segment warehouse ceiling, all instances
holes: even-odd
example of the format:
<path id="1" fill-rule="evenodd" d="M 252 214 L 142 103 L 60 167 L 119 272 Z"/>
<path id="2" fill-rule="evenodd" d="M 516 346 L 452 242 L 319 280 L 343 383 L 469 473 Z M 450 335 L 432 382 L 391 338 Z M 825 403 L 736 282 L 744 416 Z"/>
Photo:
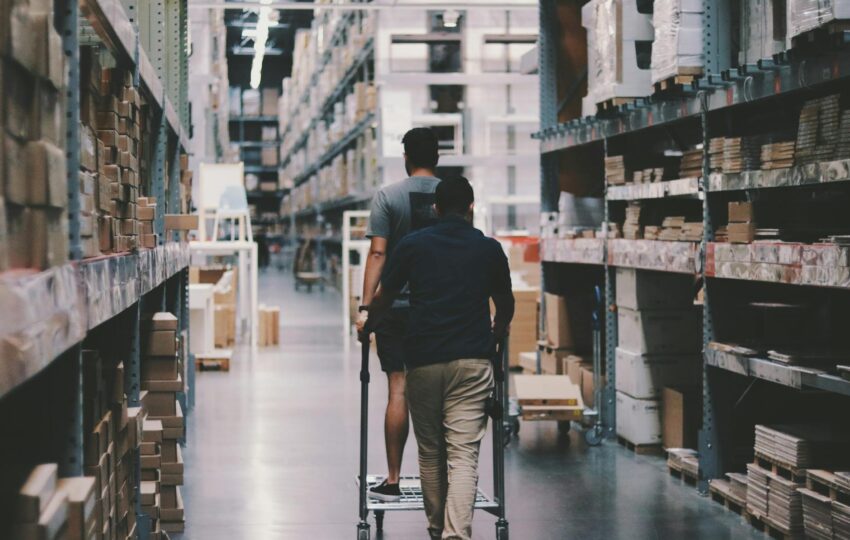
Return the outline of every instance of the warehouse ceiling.
<path id="1" fill-rule="evenodd" d="M 283 78 L 290 75 L 292 66 L 292 52 L 295 32 L 300 28 L 310 27 L 313 12 L 305 10 L 276 10 L 279 14 L 278 21 L 270 25 L 260 87 L 279 87 Z M 258 15 L 257 10 L 251 9 L 240 10 L 229 9 L 224 12 L 227 26 L 227 42 L 229 77 L 231 86 L 249 87 L 252 63 L 254 55 L 254 36 L 256 32 Z"/>

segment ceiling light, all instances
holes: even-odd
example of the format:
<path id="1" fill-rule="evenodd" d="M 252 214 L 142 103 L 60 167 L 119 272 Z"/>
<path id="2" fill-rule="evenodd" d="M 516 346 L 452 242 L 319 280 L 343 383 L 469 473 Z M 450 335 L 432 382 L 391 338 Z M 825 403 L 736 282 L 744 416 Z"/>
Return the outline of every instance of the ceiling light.
<path id="1" fill-rule="evenodd" d="M 268 7 L 261 7 L 258 11 L 258 21 L 254 38 L 254 57 L 252 63 L 250 83 L 251 88 L 255 89 L 259 88 L 262 76 L 262 68 L 273 10 Z M 270 4 L 272 0 L 261 0 L 261 4 Z"/>
<path id="2" fill-rule="evenodd" d="M 454 9 L 449 9 L 443 12 L 443 23 L 444 27 L 449 28 L 456 28 L 460 17 L 460 13 Z"/>

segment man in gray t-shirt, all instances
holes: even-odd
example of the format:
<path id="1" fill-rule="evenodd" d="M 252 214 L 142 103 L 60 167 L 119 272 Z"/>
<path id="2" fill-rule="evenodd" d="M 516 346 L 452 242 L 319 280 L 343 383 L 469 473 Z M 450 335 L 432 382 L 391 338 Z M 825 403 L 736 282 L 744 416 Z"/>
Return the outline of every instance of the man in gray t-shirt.
<path id="1" fill-rule="evenodd" d="M 436 216 L 433 206 L 435 201 L 434 193 L 440 180 L 433 175 L 438 162 L 438 139 L 431 128 L 414 128 L 406 133 L 403 139 L 405 164 L 409 178 L 382 188 L 373 199 L 367 235 L 371 240 L 370 252 L 365 264 L 364 287 L 357 327 L 361 332 L 368 318 L 368 308 L 378 288 L 385 263 L 403 237 L 410 232 L 435 224 Z M 390 313 L 382 319 L 374 330 L 378 354 L 382 369 L 388 375 L 389 397 L 385 418 L 385 438 L 388 472 L 385 482 L 369 491 L 371 497 L 390 502 L 400 500 L 399 479 L 403 452 L 409 430 L 408 409 L 405 397 L 405 367 L 403 355 L 403 343 L 407 328 L 409 301 L 406 289 L 397 299 Z"/>

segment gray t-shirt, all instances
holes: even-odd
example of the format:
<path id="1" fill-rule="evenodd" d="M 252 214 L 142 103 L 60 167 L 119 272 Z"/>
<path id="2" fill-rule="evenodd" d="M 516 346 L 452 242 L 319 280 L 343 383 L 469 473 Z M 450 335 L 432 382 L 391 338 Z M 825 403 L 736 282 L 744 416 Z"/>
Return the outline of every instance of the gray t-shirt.
<path id="1" fill-rule="evenodd" d="M 402 238 L 411 232 L 432 225 L 436 222 L 433 206 L 435 200 L 434 193 L 440 180 L 431 176 L 414 176 L 392 184 L 381 189 L 372 200 L 370 218 L 366 235 L 370 238 L 379 237 L 387 239 L 387 261 Z M 408 292 L 405 288 L 393 307 L 404 307 L 408 305 Z"/>

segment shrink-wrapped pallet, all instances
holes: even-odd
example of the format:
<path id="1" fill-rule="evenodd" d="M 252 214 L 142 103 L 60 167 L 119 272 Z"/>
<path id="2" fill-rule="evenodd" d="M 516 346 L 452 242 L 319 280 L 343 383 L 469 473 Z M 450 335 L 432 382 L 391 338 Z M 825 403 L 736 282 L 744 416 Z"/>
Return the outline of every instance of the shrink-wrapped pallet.
<path id="1" fill-rule="evenodd" d="M 701 75 L 704 61 L 702 38 L 703 12 L 702 2 L 692 0 L 655 0 L 652 21 L 654 29 L 654 41 L 652 49 L 651 76 L 653 84 L 680 75 Z"/>

